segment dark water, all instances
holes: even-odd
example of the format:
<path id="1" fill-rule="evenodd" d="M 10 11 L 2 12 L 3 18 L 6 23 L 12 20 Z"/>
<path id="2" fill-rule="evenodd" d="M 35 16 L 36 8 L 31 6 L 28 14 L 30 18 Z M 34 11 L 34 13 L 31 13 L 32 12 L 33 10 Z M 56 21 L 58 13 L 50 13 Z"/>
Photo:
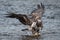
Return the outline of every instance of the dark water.
<path id="1" fill-rule="evenodd" d="M 0 0 L 0 40 L 60 40 L 60 0 Z M 45 6 L 45 12 L 42 18 L 43 22 L 43 26 L 44 26 L 42 31 L 41 32 L 41 36 L 37 37 L 27 36 L 31 34 L 29 33 L 31 32 L 25 31 L 24 32 L 20 30 L 26 28 L 26 26 L 22 24 L 16 19 L 7 18 L 3 17 L 6 16 L 3 14 L 7 14 L 9 12 L 14 12 L 18 14 L 20 13 L 23 14 L 30 14 L 32 10 L 34 10 L 36 7 L 36 5 L 41 3 L 42 2 Z"/>

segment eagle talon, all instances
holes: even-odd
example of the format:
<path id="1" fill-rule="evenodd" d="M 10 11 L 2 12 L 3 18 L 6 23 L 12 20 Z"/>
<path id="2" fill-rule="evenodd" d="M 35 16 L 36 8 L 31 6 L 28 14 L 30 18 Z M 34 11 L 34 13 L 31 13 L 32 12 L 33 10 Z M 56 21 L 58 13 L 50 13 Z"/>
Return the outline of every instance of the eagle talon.
<path id="1" fill-rule="evenodd" d="M 20 31 L 25 31 L 29 29 L 23 29 Z"/>
<path id="2" fill-rule="evenodd" d="M 40 36 L 40 33 L 34 33 L 36 34 L 31 34 L 34 36 Z"/>

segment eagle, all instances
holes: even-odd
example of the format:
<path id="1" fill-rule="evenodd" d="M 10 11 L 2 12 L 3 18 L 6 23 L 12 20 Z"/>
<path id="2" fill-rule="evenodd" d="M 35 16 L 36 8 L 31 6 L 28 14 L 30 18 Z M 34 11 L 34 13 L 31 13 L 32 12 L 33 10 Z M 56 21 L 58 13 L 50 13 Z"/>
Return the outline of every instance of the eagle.
<path id="1" fill-rule="evenodd" d="M 19 20 L 22 24 L 30 26 L 28 28 L 24 29 L 22 29 L 22 31 L 27 30 L 31 30 L 32 32 L 32 34 L 37 35 L 35 34 L 39 34 L 39 29 L 43 30 L 42 29 L 43 27 L 42 20 L 41 19 L 44 12 L 44 8 L 45 8 L 43 4 L 41 3 L 42 4 L 37 4 L 37 8 L 31 12 L 32 13 L 28 15 L 26 14 L 20 14 L 12 13 L 6 14 L 7 16 L 5 17 L 10 18 L 15 18 Z"/>

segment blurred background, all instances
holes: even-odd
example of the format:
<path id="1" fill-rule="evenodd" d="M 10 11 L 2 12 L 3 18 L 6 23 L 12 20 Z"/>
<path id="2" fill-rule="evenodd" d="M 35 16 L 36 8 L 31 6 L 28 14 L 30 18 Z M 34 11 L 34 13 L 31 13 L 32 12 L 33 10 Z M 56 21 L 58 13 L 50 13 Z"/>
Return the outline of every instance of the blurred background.
<path id="1" fill-rule="evenodd" d="M 60 0 L 0 0 L 0 40 L 60 40 Z M 26 35 L 30 35 L 30 32 L 28 31 L 22 31 L 20 30 L 26 28 L 26 26 L 21 23 L 16 19 L 6 18 L 4 14 L 8 14 L 8 12 L 13 12 L 17 14 L 30 14 L 32 11 L 33 10 L 35 9 L 37 4 L 41 4 L 39 3 L 43 3 L 45 7 L 45 12 L 42 18 L 43 23 L 43 27 L 44 26 L 42 31 L 41 32 L 41 37 L 37 38 L 39 39 L 33 37 L 23 36 Z"/>

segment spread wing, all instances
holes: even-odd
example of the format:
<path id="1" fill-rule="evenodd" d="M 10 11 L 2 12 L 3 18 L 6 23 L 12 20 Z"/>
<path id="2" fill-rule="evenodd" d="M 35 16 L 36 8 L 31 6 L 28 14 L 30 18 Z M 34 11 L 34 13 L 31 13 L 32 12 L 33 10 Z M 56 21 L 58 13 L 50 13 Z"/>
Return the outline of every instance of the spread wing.
<path id="1" fill-rule="evenodd" d="M 40 6 L 38 3 L 37 8 L 38 9 L 36 9 L 31 12 L 32 16 L 32 17 L 36 18 L 37 17 L 41 18 L 44 12 L 44 8 L 45 8 L 43 4 L 41 2 Z"/>
<path id="2" fill-rule="evenodd" d="M 44 13 L 44 5 L 42 5 L 42 2 L 40 6 L 38 3 L 37 8 L 37 9 L 32 11 L 31 14 L 32 17 L 30 19 L 27 15 L 23 14 L 17 14 L 13 13 L 7 14 L 7 16 L 5 17 L 15 18 L 19 20 L 19 21 L 25 25 L 31 25 L 33 20 L 34 21 L 36 20 L 34 20 L 36 17 L 41 18 L 43 13 Z"/>
<path id="3" fill-rule="evenodd" d="M 27 15 L 23 14 L 19 14 L 11 13 L 9 15 L 8 13 L 6 17 L 12 18 L 16 18 L 17 19 L 22 23 L 25 25 L 31 25 L 31 22 Z"/>

